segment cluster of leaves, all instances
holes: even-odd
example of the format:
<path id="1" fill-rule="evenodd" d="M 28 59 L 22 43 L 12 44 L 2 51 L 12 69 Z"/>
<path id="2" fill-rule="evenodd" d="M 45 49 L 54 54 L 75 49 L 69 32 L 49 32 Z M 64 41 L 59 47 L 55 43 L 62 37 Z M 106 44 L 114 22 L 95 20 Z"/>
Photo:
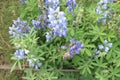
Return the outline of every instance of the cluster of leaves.
<path id="1" fill-rule="evenodd" d="M 95 10 L 97 6 L 98 1 L 90 0 L 83 0 L 77 1 L 78 5 L 77 6 L 74 10 L 74 16 L 73 14 L 68 12 L 68 10 L 65 5 L 66 1 L 67 0 L 61 0 L 61 3 L 64 3 L 60 4 L 61 8 L 65 13 L 68 21 L 68 36 L 65 38 L 55 38 L 53 41 L 49 42 L 45 42 L 45 35 L 44 31 L 42 31 L 38 30 L 35 34 L 30 34 L 26 36 L 27 37 L 20 40 L 20 41 L 13 39 L 11 40 L 13 44 L 17 41 L 23 48 L 28 48 L 26 49 L 30 50 L 30 54 L 27 55 L 27 58 L 32 57 L 28 55 L 34 54 L 34 56 L 41 60 L 43 63 L 42 67 L 37 71 L 32 71 L 32 69 L 29 69 L 25 71 L 26 73 L 26 77 L 24 77 L 25 79 L 30 80 L 65 80 L 71 80 L 67 77 L 63 79 L 58 78 L 64 75 L 70 74 L 66 74 L 61 72 L 62 69 L 78 69 L 80 73 L 77 73 L 78 77 L 76 75 L 76 79 L 74 78 L 74 76 L 72 80 L 78 80 L 78 79 L 87 80 L 94 80 L 92 79 L 101 80 L 119 80 L 120 76 L 120 30 L 120 17 L 119 12 L 120 14 L 119 7 L 120 9 L 119 3 L 113 3 L 111 7 L 114 13 L 112 15 L 112 19 L 105 24 L 106 25 L 98 24 L 98 20 L 99 16 L 96 14 Z M 71 37 L 76 39 L 77 40 L 82 40 L 85 49 L 81 50 L 80 54 L 76 55 L 72 58 L 66 60 L 61 57 L 67 52 L 63 50 L 62 51 L 60 47 L 65 44 L 69 44 L 69 40 Z M 24 7 L 21 14 L 21 18 L 26 20 L 30 23 L 32 19 L 38 18 L 36 17 L 42 13 L 39 10 L 38 5 L 44 5 L 39 3 L 35 0 L 28 0 L 28 2 Z M 105 42 L 103 40 L 107 40 L 113 44 L 112 47 L 108 53 L 99 57 L 95 54 L 95 49 L 97 49 L 98 45 Z M 17 62 L 20 67 L 21 67 L 21 63 L 25 64 L 19 60 L 15 63 L 16 66 Z M 40 0 L 41 2 L 42 4 L 42 0 Z M 12 71 L 14 68 L 13 66 Z M 17 60 L 14 58 L 13 58 L 13 59 Z"/>

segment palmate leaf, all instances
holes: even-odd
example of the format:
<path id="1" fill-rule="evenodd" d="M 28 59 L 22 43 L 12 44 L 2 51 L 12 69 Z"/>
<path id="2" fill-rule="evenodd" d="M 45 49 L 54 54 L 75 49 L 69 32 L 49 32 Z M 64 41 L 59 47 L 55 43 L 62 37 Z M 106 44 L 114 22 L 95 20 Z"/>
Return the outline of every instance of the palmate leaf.
<path id="1" fill-rule="evenodd" d="M 93 37 L 92 42 L 96 41 L 99 37 L 98 35 L 97 35 Z"/>
<path id="2" fill-rule="evenodd" d="M 86 39 L 84 42 L 84 49 L 82 50 L 81 51 L 82 54 L 88 54 L 86 55 L 91 56 L 93 53 L 92 49 L 95 48 L 95 45 L 90 43 L 90 39 Z"/>
<path id="3" fill-rule="evenodd" d="M 108 63 L 113 63 L 114 66 L 119 67 L 120 67 L 120 52 L 119 48 L 116 47 L 116 50 L 114 47 L 113 50 L 108 53 L 106 57 L 106 58 L 108 61 Z"/>
<path id="4" fill-rule="evenodd" d="M 42 69 L 38 71 L 35 73 L 35 74 L 37 78 L 36 80 L 58 80 L 58 77 L 56 76 L 57 72 L 52 71 L 48 71 L 48 69 Z"/>
<path id="5" fill-rule="evenodd" d="M 110 76 L 112 80 L 115 80 L 116 77 L 119 77 L 120 79 L 120 69 L 118 67 L 114 67 L 110 66 L 109 71 L 110 71 L 109 76 L 109 78 Z"/>
<path id="6" fill-rule="evenodd" d="M 85 52 L 88 56 L 91 56 L 92 54 L 91 50 L 89 49 L 91 48 L 87 49 L 86 47 Z"/>
<path id="7" fill-rule="evenodd" d="M 116 62 L 115 60 L 116 64 L 115 62 L 116 67 L 120 67 L 120 57 L 119 60 L 118 58 Z"/>
<path id="8" fill-rule="evenodd" d="M 98 72 L 100 73 L 96 72 L 95 75 L 95 77 L 99 80 L 109 80 L 109 78 L 108 74 L 104 74 L 103 72 Z"/>
<path id="9" fill-rule="evenodd" d="M 23 77 L 23 79 L 32 80 L 36 80 L 37 78 L 36 79 L 36 74 L 32 72 L 32 69 L 27 69 L 26 71 L 25 69 L 26 77 Z"/>
<path id="10" fill-rule="evenodd" d="M 92 60 L 90 59 L 86 60 L 81 60 L 81 63 L 78 68 L 79 70 L 80 68 L 81 74 L 86 75 L 91 74 L 91 71 L 93 67 L 92 64 Z"/>
<path id="11" fill-rule="evenodd" d="M 76 54 L 72 60 L 72 64 L 73 63 L 76 65 L 78 65 L 80 61 L 81 57 L 77 55 Z"/>
<path id="12" fill-rule="evenodd" d="M 101 43 L 102 42 L 104 42 L 104 40 L 102 36 L 100 36 Z"/>
<path id="13" fill-rule="evenodd" d="M 71 36 L 74 36 L 75 32 L 74 29 L 70 28 L 68 28 Z"/>
<path id="14" fill-rule="evenodd" d="M 98 57 L 103 57 L 108 53 L 104 52 L 100 52 L 100 54 L 98 54 Z"/>
<path id="15" fill-rule="evenodd" d="M 59 79 L 57 80 L 80 80 L 80 74 L 78 73 L 68 72 L 64 72 L 64 75 L 59 77 Z"/>
<path id="16" fill-rule="evenodd" d="M 104 39 L 107 34 L 106 35 L 105 29 L 107 28 L 103 27 L 101 28 L 97 26 L 92 26 L 92 30 L 88 33 L 87 34 L 87 35 L 91 35 L 93 38 L 92 37 L 92 42 L 97 41 L 95 40 L 100 39 L 103 43 L 104 41 Z"/>
<path id="17" fill-rule="evenodd" d="M 99 58 L 101 59 L 95 59 L 95 62 L 91 64 L 100 68 L 107 68 L 107 64 L 109 63 L 103 61 L 103 58 Z"/>
<path id="18" fill-rule="evenodd" d="M 85 47 L 90 48 L 95 48 L 95 45 L 93 44 L 87 44 L 89 45 L 85 45 Z"/>
<path id="19" fill-rule="evenodd" d="M 111 38 L 116 38 L 115 33 L 116 35 L 115 30 L 109 30 L 107 33 L 107 37 L 110 42 Z"/>

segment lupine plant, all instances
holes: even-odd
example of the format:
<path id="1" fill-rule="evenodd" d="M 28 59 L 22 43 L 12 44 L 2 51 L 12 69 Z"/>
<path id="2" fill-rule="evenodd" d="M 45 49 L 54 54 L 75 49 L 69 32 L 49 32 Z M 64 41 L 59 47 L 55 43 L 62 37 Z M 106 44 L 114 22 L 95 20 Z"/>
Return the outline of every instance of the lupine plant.
<path id="1" fill-rule="evenodd" d="M 113 0 L 99 0 L 101 1 L 97 3 L 98 7 L 97 6 L 96 12 L 98 15 L 102 15 L 103 17 L 99 19 L 98 18 L 98 22 L 102 22 L 102 24 L 105 24 L 107 20 L 108 21 L 111 17 L 110 16 L 111 13 L 112 15 L 112 9 L 111 11 L 110 6 L 107 5 L 110 4 L 108 5 L 112 4 L 113 2 Z"/>
<path id="2" fill-rule="evenodd" d="M 22 9 L 21 7 L 21 14 L 19 18 L 18 19 L 13 21 L 12 27 L 9 27 L 9 33 L 11 36 L 11 42 L 15 48 L 16 50 L 14 54 L 13 55 L 12 59 L 16 61 L 11 70 L 12 72 L 17 64 L 20 68 L 21 70 L 23 66 L 24 66 L 26 70 L 25 71 L 26 75 L 22 78 L 29 80 L 95 80 L 119 80 L 120 78 L 120 35 L 119 31 L 120 25 L 119 14 L 120 12 L 118 8 L 120 8 L 119 3 L 114 1 L 115 0 L 37 0 L 39 1 L 33 0 L 24 0 L 20 1 L 22 4 L 25 3 L 23 7 Z M 78 72 L 77 74 L 73 72 L 71 77 L 70 79 L 69 73 L 65 72 L 66 71 L 74 71 Z M 69 77 L 66 77 L 67 73 Z"/>

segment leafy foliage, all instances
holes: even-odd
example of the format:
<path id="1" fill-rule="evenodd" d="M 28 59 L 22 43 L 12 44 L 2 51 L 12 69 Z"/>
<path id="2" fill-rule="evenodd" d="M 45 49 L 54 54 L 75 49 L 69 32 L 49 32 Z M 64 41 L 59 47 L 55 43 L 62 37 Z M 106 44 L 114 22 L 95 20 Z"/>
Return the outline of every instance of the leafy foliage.
<path id="1" fill-rule="evenodd" d="M 32 29 L 30 33 L 23 38 L 21 39 L 15 38 L 11 38 L 12 45 L 13 44 L 18 44 L 22 49 L 26 49 L 30 51 L 30 53 L 26 55 L 25 61 L 20 60 L 13 57 L 12 59 L 16 60 L 15 64 L 13 66 L 12 71 L 17 63 L 18 63 L 19 67 L 21 68 L 23 62 L 27 64 L 28 64 L 27 59 L 39 59 L 42 63 L 42 65 L 39 70 L 35 71 L 33 68 L 37 67 L 35 66 L 25 71 L 26 75 L 27 76 L 23 78 L 29 80 L 78 80 L 80 79 L 85 80 L 89 79 L 90 80 L 96 79 L 97 80 L 115 80 L 119 79 L 120 75 L 120 42 L 119 44 L 120 38 L 120 34 L 119 30 L 120 24 L 119 26 L 120 21 L 118 15 L 119 17 L 119 3 L 111 3 L 114 5 L 109 5 L 110 2 L 103 3 L 107 5 L 109 12 L 109 8 L 113 9 L 111 15 L 108 15 L 107 14 L 107 18 L 110 16 L 110 20 L 106 19 L 106 20 L 105 24 L 99 22 L 99 20 L 103 14 L 101 15 L 97 15 L 96 12 L 97 4 L 98 0 L 97 1 L 93 0 L 83 0 L 77 1 L 79 4 L 73 8 L 73 6 L 71 12 L 68 10 L 68 6 L 65 4 L 67 0 L 61 0 L 60 9 L 62 11 L 66 14 L 64 18 L 66 17 L 67 23 L 68 35 L 65 37 L 55 36 L 54 39 L 48 42 L 46 41 L 45 36 L 47 31 L 53 31 L 49 37 L 53 36 L 54 30 L 56 27 L 52 25 L 52 29 L 50 26 L 46 25 L 43 29 L 39 29 L 33 28 L 31 21 L 38 18 L 36 17 L 42 14 L 46 17 L 47 16 L 47 19 L 51 17 L 54 18 L 58 15 L 56 10 L 56 14 L 52 15 L 52 14 L 52 12 L 48 12 L 49 13 L 45 14 L 44 15 L 42 11 L 46 11 L 45 12 L 49 11 L 48 5 L 44 5 L 44 1 L 40 0 L 38 2 L 35 0 L 28 0 L 27 4 L 24 6 L 21 12 L 21 18 L 28 21 Z M 75 38 L 77 40 L 81 40 L 81 41 L 84 45 L 84 49 L 82 49 L 78 48 L 80 52 L 79 53 L 81 54 L 76 54 L 72 57 L 70 57 L 70 53 L 67 49 L 62 50 L 61 47 L 63 45 L 69 45 L 67 44 L 74 45 L 68 42 L 71 38 Z M 107 51 L 107 52 L 101 51 L 98 56 L 98 54 L 96 54 L 96 49 L 101 47 L 98 46 L 101 44 L 105 44 L 108 46 L 105 42 L 106 41 L 113 43 L 111 48 L 106 47 Z M 64 70 L 62 69 L 78 69 L 79 73 L 75 74 L 71 73 L 65 73 L 60 70 Z M 63 56 L 67 54 L 70 58 L 64 59 Z M 48 25 L 51 22 L 47 22 Z M 38 8 L 38 5 L 42 5 L 40 6 Z M 49 14 L 50 13 L 51 13 L 51 15 L 46 15 Z M 54 14 L 54 9 L 53 11 Z M 58 24 L 57 27 L 59 26 Z"/>

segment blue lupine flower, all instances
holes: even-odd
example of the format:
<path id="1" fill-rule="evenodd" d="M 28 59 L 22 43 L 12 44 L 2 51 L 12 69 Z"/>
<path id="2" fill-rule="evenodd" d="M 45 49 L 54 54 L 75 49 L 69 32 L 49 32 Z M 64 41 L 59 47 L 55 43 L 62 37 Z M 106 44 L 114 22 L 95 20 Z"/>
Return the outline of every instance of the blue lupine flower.
<path id="1" fill-rule="evenodd" d="M 105 52 L 107 53 L 109 51 L 109 47 L 105 47 Z"/>
<path id="2" fill-rule="evenodd" d="M 65 46 L 61 46 L 61 49 L 68 49 L 68 45 L 63 45 Z"/>
<path id="3" fill-rule="evenodd" d="M 53 36 L 52 31 L 48 32 L 46 32 L 46 38 L 47 42 L 50 41 L 52 41 L 54 37 Z"/>
<path id="4" fill-rule="evenodd" d="M 25 5 L 28 1 L 29 0 L 19 0 L 22 5 Z"/>
<path id="5" fill-rule="evenodd" d="M 104 16 L 104 18 L 108 18 L 107 17 L 109 13 L 108 11 L 105 11 Z"/>
<path id="6" fill-rule="evenodd" d="M 84 47 L 84 45 L 80 42 L 82 41 L 77 41 L 74 39 L 70 39 L 70 43 L 69 47 L 65 47 L 65 49 L 68 48 L 68 52 L 63 55 L 63 59 L 64 58 L 72 57 L 71 58 L 76 54 L 79 54 L 80 52 Z"/>
<path id="7" fill-rule="evenodd" d="M 79 54 L 80 50 L 84 48 L 84 45 L 80 42 L 82 41 L 77 41 L 76 44 L 77 44 L 76 49 L 76 54 Z"/>
<path id="8" fill-rule="evenodd" d="M 107 40 L 104 40 L 104 41 L 105 46 L 108 42 Z"/>
<path id="9" fill-rule="evenodd" d="M 105 40 L 103 45 L 98 45 L 98 50 L 95 50 L 95 54 L 99 54 L 103 52 L 108 53 L 111 47 L 112 47 L 112 43 L 108 43 L 108 42 L 109 41 Z"/>
<path id="10" fill-rule="evenodd" d="M 105 49 L 104 48 L 104 46 L 102 45 L 98 45 L 99 50 Z"/>
<path id="11" fill-rule="evenodd" d="M 42 10 L 43 14 L 39 16 L 38 15 L 38 20 L 41 24 L 41 29 L 45 28 L 48 24 L 47 17 L 47 12 L 43 11 Z"/>
<path id="12" fill-rule="evenodd" d="M 100 6 L 98 6 L 96 10 L 96 12 L 99 16 L 102 12 Z"/>
<path id="13" fill-rule="evenodd" d="M 95 52 L 96 56 L 97 55 L 101 52 L 100 51 L 96 49 Z"/>
<path id="14" fill-rule="evenodd" d="M 32 24 L 34 28 L 37 28 L 41 29 L 42 27 L 41 28 L 41 23 L 40 22 L 36 20 L 32 20 Z"/>
<path id="15" fill-rule="evenodd" d="M 66 6 L 67 4 L 68 10 L 69 12 L 73 11 L 73 10 L 76 6 L 76 1 L 74 0 L 67 0 Z"/>
<path id="16" fill-rule="evenodd" d="M 24 59 L 25 57 L 29 52 L 28 50 L 24 49 L 18 49 L 20 50 L 16 50 L 16 52 L 14 54 L 15 57 L 19 59 Z"/>
<path id="17" fill-rule="evenodd" d="M 82 41 L 76 41 L 77 40 L 72 39 L 72 40 L 69 41 L 71 42 L 73 40 L 77 42 L 74 43 L 74 45 L 73 42 L 70 44 L 73 44 L 71 47 L 70 48 L 70 54 L 72 58 L 74 55 L 75 54 L 79 54 L 81 49 L 85 48 L 84 47 L 82 43 L 80 42 Z"/>
<path id="18" fill-rule="evenodd" d="M 60 4 L 59 0 L 45 0 L 45 5 L 49 8 L 50 7 L 54 9 L 56 9 L 59 5 Z"/>
<path id="19" fill-rule="evenodd" d="M 101 23 L 105 24 L 107 20 L 110 20 L 110 16 L 108 15 L 111 14 L 107 11 L 105 11 L 103 16 L 105 17 L 99 19 L 98 22 L 103 22 Z"/>
<path id="20" fill-rule="evenodd" d="M 32 24 L 34 28 L 42 29 L 46 27 L 48 22 L 47 19 L 47 14 L 45 10 L 42 10 L 42 14 L 38 16 L 37 20 L 32 20 Z"/>
<path id="21" fill-rule="evenodd" d="M 112 47 L 112 43 L 110 43 L 106 44 L 107 47 L 111 48 Z"/>
<path id="22" fill-rule="evenodd" d="M 51 30 L 50 33 L 48 31 L 46 36 L 47 40 L 47 41 L 50 40 L 52 40 L 54 38 L 57 36 L 62 37 L 66 37 L 68 32 L 67 27 L 67 20 L 66 20 L 64 12 L 61 12 L 59 7 L 55 10 L 51 8 L 49 8 L 48 13 L 48 23 L 49 21 L 48 28 Z M 51 39 L 49 38 L 51 38 L 53 38 Z M 52 31 L 52 32 L 51 33 L 51 31 Z M 53 36 L 51 36 L 51 35 L 52 35 Z M 47 37 L 48 37 L 48 38 L 47 38 Z"/>
<path id="23" fill-rule="evenodd" d="M 105 46 L 111 48 L 112 47 L 112 43 L 108 43 L 107 39 L 106 41 L 105 39 L 104 44 Z"/>
<path id="24" fill-rule="evenodd" d="M 26 60 L 28 61 L 30 67 L 35 68 L 33 69 L 38 70 L 42 65 L 41 61 L 38 59 L 33 58 L 31 59 Z"/>
<path id="25" fill-rule="evenodd" d="M 98 2 L 98 5 L 102 4 L 103 5 L 109 3 L 113 3 L 115 1 L 113 0 L 100 0 L 102 1 Z"/>
<path id="26" fill-rule="evenodd" d="M 76 40 L 72 38 L 71 40 L 70 38 L 70 41 L 71 45 L 76 43 Z"/>
<path id="27" fill-rule="evenodd" d="M 113 3 L 115 1 L 113 0 L 103 0 L 104 3 Z"/>
<path id="28" fill-rule="evenodd" d="M 59 37 L 66 37 L 68 32 L 66 25 L 67 25 L 67 20 L 66 20 L 64 12 L 60 11 L 60 9 L 59 4 L 60 4 L 59 0 L 45 0 L 45 4 L 47 7 L 47 14 L 46 12 L 47 16 L 46 20 L 47 18 L 46 22 L 49 23 L 47 25 L 50 30 L 50 32 L 47 32 L 46 35 L 46 40 L 49 41 L 53 40 L 54 38 L 58 36 Z"/>
<path id="29" fill-rule="evenodd" d="M 99 18 L 98 21 L 98 22 L 102 22 L 102 24 L 106 24 L 107 20 L 110 20 L 110 18 L 109 14 L 111 14 L 111 10 L 108 9 L 108 4 L 112 4 L 114 0 L 100 0 L 102 1 L 98 2 L 98 6 L 96 10 L 96 12 L 98 15 L 102 15 L 104 17 Z"/>
<path id="30" fill-rule="evenodd" d="M 14 20 L 12 27 L 9 27 L 9 34 L 13 36 L 15 38 L 22 38 L 27 34 L 29 34 L 31 29 L 29 25 L 28 26 L 27 21 L 21 21 L 19 17 L 17 20 Z"/>
<path id="31" fill-rule="evenodd" d="M 102 7 L 102 9 L 107 9 L 107 4 L 103 4 Z"/>

